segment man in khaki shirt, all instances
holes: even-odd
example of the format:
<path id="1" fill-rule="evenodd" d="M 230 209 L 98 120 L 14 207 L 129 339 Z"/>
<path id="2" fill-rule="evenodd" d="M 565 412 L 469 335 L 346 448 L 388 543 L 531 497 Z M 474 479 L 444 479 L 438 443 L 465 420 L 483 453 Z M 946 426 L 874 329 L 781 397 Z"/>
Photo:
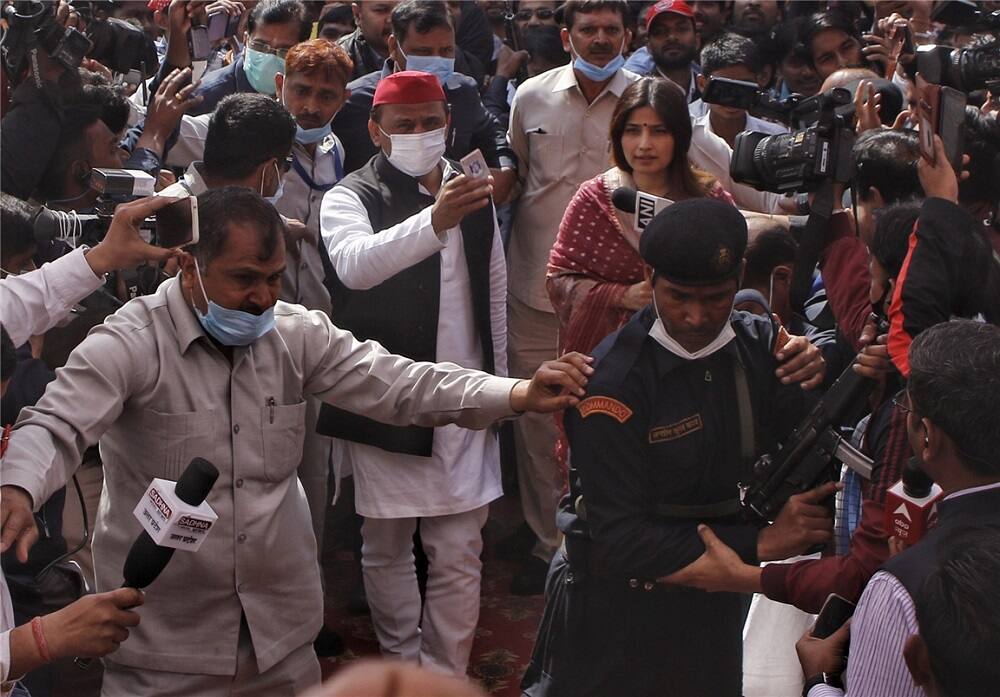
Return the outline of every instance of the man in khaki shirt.
<path id="1" fill-rule="evenodd" d="M 484 428 L 497 419 L 527 410 L 554 410 L 575 404 L 591 368 L 579 354 L 544 366 L 530 382 L 497 377 L 449 364 L 414 363 L 334 327 L 325 314 L 277 301 L 285 261 L 279 214 L 253 191 L 231 186 L 199 196 L 201 240 L 181 257 L 182 275 L 163 284 L 154 295 L 135 299 L 93 331 L 75 351 L 36 406 L 22 412 L 3 463 L 1 549 L 14 545 L 23 559 L 38 535 L 31 513 L 71 476 L 87 446 L 99 441 L 107 477 L 93 537 L 98 590 L 120 587 L 124 557 L 141 528 L 131 511 L 154 476 L 175 481 L 193 456 L 206 457 L 221 473 L 207 500 L 219 518 L 198 554 L 178 553 L 146 591 L 140 625 L 107 661 L 102 695 L 291 695 L 320 680 L 319 666 L 311 645 L 321 625 L 323 609 L 315 545 L 307 504 L 295 474 L 302 455 L 307 397 L 313 396 L 388 423 Z"/>
<path id="2" fill-rule="evenodd" d="M 603 80 L 592 70 L 595 65 L 608 72 L 623 61 L 619 57 L 631 39 L 624 22 L 627 2 L 585 13 L 569 1 L 565 11 L 566 28 L 561 31 L 564 48 L 575 58 L 572 63 L 531 78 L 518 88 L 513 101 L 508 138 L 518 160 L 522 189 L 513 225 L 508 254 L 508 346 L 510 375 L 528 376 L 544 361 L 556 357 L 558 324 L 545 287 L 547 263 L 564 212 L 580 184 L 610 167 L 608 142 L 611 117 L 622 91 L 639 76 L 619 67 Z M 533 415 L 514 424 L 519 488 L 524 517 L 536 537 L 533 551 L 512 585 L 513 592 L 521 594 L 542 593 L 548 563 L 560 542 L 554 518 L 564 479 L 554 455 L 557 433 L 553 417 Z"/>

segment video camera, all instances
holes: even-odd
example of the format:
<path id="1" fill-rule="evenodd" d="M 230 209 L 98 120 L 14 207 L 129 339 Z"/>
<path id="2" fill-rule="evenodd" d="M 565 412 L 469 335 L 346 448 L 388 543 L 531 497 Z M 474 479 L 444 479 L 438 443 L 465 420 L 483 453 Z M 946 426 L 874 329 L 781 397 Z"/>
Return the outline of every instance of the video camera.
<path id="1" fill-rule="evenodd" d="M 1000 86 L 1000 40 L 993 40 L 985 45 L 972 48 L 958 49 L 946 46 L 932 45 L 919 46 L 916 51 L 917 70 L 928 82 L 953 88 L 966 93 L 981 89 L 997 90 Z"/>
<path id="2" fill-rule="evenodd" d="M 57 5 L 37 0 L 18 0 L 2 9 L 8 28 L 3 39 L 2 48 L 3 66 L 12 85 L 17 86 L 29 67 L 29 57 L 34 50 L 42 49 L 53 59 L 74 72 L 94 45 L 83 33 L 74 28 L 65 28 L 56 19 L 55 13 Z M 31 70 L 37 70 L 37 64 L 33 64 Z"/>
<path id="3" fill-rule="evenodd" d="M 745 517 L 759 523 L 772 522 L 790 497 L 818 487 L 827 482 L 839 480 L 840 463 L 845 464 L 867 479 L 871 478 L 873 461 L 852 446 L 840 432 L 839 427 L 848 417 L 861 410 L 864 401 L 876 385 L 874 381 L 855 372 L 852 365 L 847 368 L 807 416 L 795 429 L 776 454 L 764 454 L 754 465 L 751 482 L 741 485 L 741 498 Z M 881 321 L 878 332 L 887 331 L 887 325 Z"/>
<path id="4" fill-rule="evenodd" d="M 836 88 L 803 100 L 797 94 L 783 101 L 765 99 L 752 83 L 743 83 L 754 87 L 756 107 L 749 109 L 750 113 L 778 109 L 787 115 L 787 122 L 800 129 L 793 133 L 773 134 L 745 131 L 737 135 L 730 164 L 730 173 L 734 181 L 749 184 L 758 190 L 780 193 L 814 191 L 827 180 L 848 184 L 854 176 L 853 146 L 855 135 L 849 117 L 838 112 L 839 108 L 851 104 L 852 96 L 848 90 Z"/>
<path id="5" fill-rule="evenodd" d="M 78 69 L 84 57 L 91 57 L 118 73 L 127 73 L 131 70 L 140 70 L 145 78 L 156 72 L 158 61 L 155 46 L 142 30 L 122 20 L 110 16 L 115 3 L 107 1 L 75 0 L 73 7 L 85 22 L 85 33 L 61 25 L 56 18 L 57 3 L 38 0 L 18 0 L 2 10 L 9 27 L 4 37 L 2 49 L 4 68 L 12 85 L 16 87 L 28 69 L 32 50 L 40 48 L 70 71 Z"/>

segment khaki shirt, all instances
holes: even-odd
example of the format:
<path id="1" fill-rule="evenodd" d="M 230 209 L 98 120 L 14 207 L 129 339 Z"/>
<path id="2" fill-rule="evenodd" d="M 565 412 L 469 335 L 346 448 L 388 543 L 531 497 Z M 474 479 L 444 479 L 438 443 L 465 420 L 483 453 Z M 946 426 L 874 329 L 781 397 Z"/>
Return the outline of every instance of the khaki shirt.
<path id="1" fill-rule="evenodd" d="M 610 164 L 609 133 L 612 114 L 620 96 L 627 86 L 640 76 L 623 69 L 613 77 L 594 101 L 588 104 L 579 87 L 571 63 L 529 79 L 517 89 L 512 107 L 508 139 L 519 160 L 519 175 L 523 188 L 517 206 L 508 252 L 508 282 L 510 294 L 529 306 L 545 312 L 553 312 L 545 284 L 548 260 L 564 212 L 581 183 L 607 170 Z"/>
<path id="2" fill-rule="evenodd" d="M 100 325 L 78 346 L 36 406 L 22 411 L 3 463 L 3 484 L 25 488 L 38 507 L 74 473 L 86 448 L 99 441 L 106 477 L 93 542 L 98 591 L 121 586 L 123 559 L 142 528 L 131 512 L 154 476 L 176 481 L 193 456 L 205 457 L 221 472 L 207 500 L 219 518 L 198 553 L 177 552 L 158 579 L 148 587 L 139 625 L 113 656 L 116 663 L 159 670 L 220 675 L 234 675 L 241 613 L 246 616 L 260 672 L 266 671 L 293 650 L 313 640 L 322 624 L 323 605 L 316 551 L 307 503 L 295 473 L 302 455 L 307 395 L 391 424 L 437 426 L 453 422 L 468 428 L 483 428 L 511 413 L 509 395 L 516 381 L 446 364 L 418 363 L 390 354 L 375 342 L 362 342 L 331 324 L 326 314 L 279 302 L 275 308 L 276 328 L 249 346 L 233 348 L 232 363 L 205 334 L 182 293 L 179 279 L 170 279 L 153 295 L 134 299 Z"/>

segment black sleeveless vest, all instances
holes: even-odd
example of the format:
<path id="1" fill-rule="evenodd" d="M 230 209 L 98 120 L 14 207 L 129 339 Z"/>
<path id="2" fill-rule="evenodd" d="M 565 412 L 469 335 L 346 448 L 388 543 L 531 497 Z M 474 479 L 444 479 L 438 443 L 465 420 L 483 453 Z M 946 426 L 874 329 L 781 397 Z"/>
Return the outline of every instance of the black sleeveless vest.
<path id="1" fill-rule="evenodd" d="M 389 351 L 419 361 L 436 361 L 440 282 L 440 252 L 406 269 L 368 290 L 352 290 L 342 284 L 324 252 L 327 285 L 332 301 L 332 319 L 337 326 L 350 331 L 360 340 L 375 339 Z M 370 223 L 376 233 L 400 223 L 434 203 L 434 198 L 419 192 L 417 179 L 396 170 L 380 152 L 363 167 L 350 174 L 338 183 L 356 193 L 367 211 Z M 494 372 L 493 341 L 490 308 L 490 259 L 493 246 L 494 224 L 492 206 L 487 206 L 463 218 L 461 228 L 472 296 L 473 321 L 481 344 L 484 371 Z M 432 449 L 434 428 L 413 426 L 404 427 L 388 425 L 324 403 L 316 429 L 321 434 L 378 447 L 388 451 L 430 457 Z"/>

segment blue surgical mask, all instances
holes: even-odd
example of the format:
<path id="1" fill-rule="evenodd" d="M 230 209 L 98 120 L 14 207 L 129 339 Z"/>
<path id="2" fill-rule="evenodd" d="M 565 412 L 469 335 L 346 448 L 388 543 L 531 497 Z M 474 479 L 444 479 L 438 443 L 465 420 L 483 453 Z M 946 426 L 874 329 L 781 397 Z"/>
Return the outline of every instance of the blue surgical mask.
<path id="1" fill-rule="evenodd" d="M 227 346 L 247 346 L 269 332 L 275 327 L 274 308 L 270 307 L 259 316 L 243 311 L 225 308 L 208 299 L 204 287 L 197 261 L 194 262 L 200 288 L 209 310 L 205 315 L 195 306 L 195 313 L 204 330 L 221 344 Z"/>
<path id="2" fill-rule="evenodd" d="M 259 93 L 271 96 L 275 95 L 276 91 L 275 79 L 276 73 L 285 73 L 285 60 L 273 54 L 261 52 L 247 46 L 244 56 L 243 69 L 251 86 Z"/>
<path id="3" fill-rule="evenodd" d="M 281 172 L 276 163 L 274 164 L 278 180 L 278 186 L 274 194 L 270 196 L 266 196 L 263 194 L 264 186 L 264 178 L 262 174 L 262 178 L 260 194 L 265 200 L 273 206 L 275 206 L 278 200 L 282 197 L 284 180 L 281 174 Z"/>
<path id="4" fill-rule="evenodd" d="M 435 75 L 439 80 L 443 88 L 454 74 L 455 59 L 436 56 L 407 56 L 403 51 L 401 47 L 398 47 L 399 52 L 403 57 L 406 63 L 406 70 L 418 71 Z"/>
<path id="5" fill-rule="evenodd" d="M 297 125 L 295 139 L 299 143 L 305 145 L 320 142 L 332 132 L 331 121 L 320 127 L 309 129 L 305 129 Z"/>
<path id="6" fill-rule="evenodd" d="M 594 65 L 582 58 L 573 46 L 571 38 L 570 41 L 570 46 L 577 55 L 572 66 L 587 78 L 595 82 L 603 82 L 612 78 L 625 64 L 625 60 L 620 49 L 617 56 L 606 65 L 602 67 Z"/>

